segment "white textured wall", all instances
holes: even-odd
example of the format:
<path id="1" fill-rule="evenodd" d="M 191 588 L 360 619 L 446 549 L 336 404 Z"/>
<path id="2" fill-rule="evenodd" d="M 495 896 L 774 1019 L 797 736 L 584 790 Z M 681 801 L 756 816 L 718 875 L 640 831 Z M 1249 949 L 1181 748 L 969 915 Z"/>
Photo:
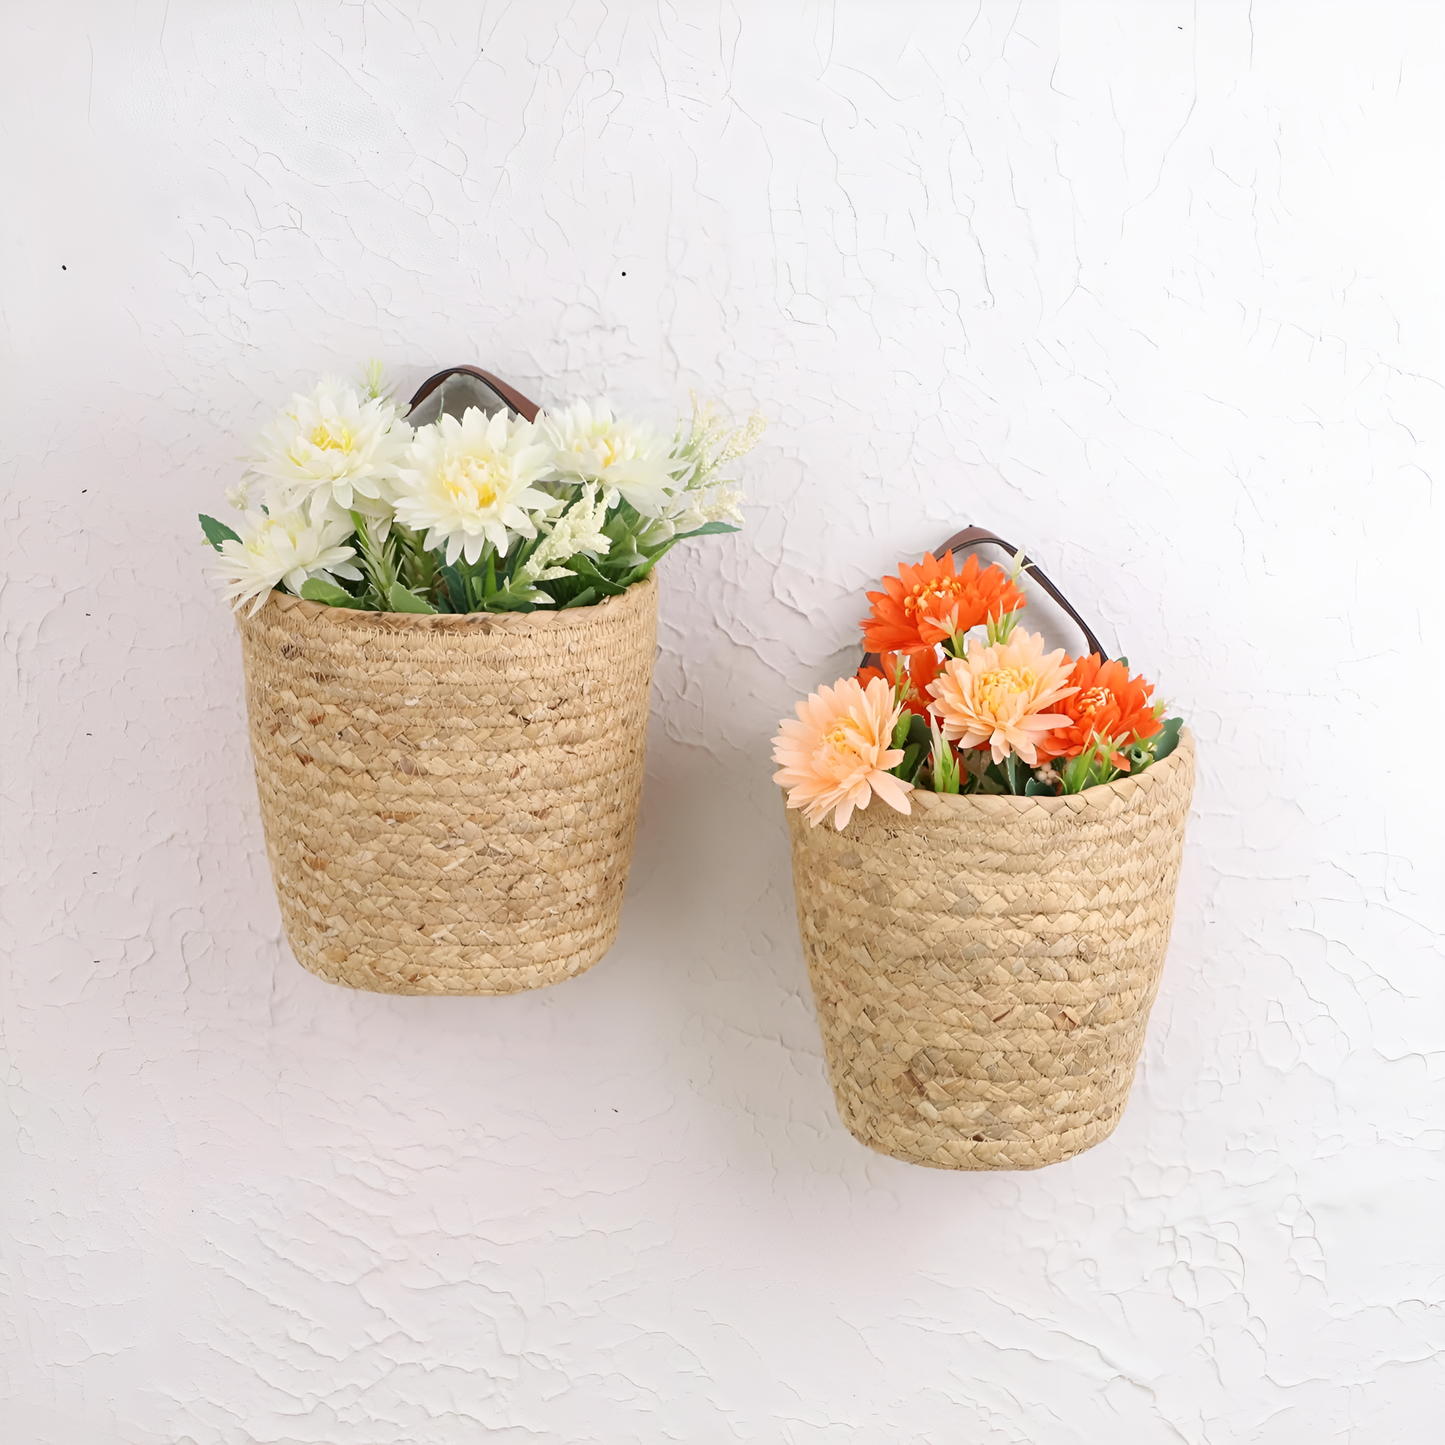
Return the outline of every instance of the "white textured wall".
<path id="1" fill-rule="evenodd" d="M 0 41 L 4 469 L 4 1101 L 0 1129 L 0 1437 L 9 1445 L 441 1445 L 477 1441 L 1434 1443 L 1445 1403 L 1441 772 L 1442 158 L 1445 9 L 1435 3 L 765 4 L 140 4 L 6 4 Z M 450 1002 L 347 994 L 299 970 L 283 942 L 258 827 L 234 628 L 203 582 L 194 513 L 215 504 L 249 435 L 304 378 L 379 354 L 410 385 L 436 363 L 480 360 L 545 400 L 590 391 L 662 416 L 693 387 L 774 419 L 752 468 L 749 531 L 668 560 L 644 820 L 619 943 L 586 978 L 530 997 Z M 1171 956 L 1130 1110 L 1112 1141 L 1071 1163 L 1030 1175 L 949 1175 L 872 1156 L 833 1112 L 799 947 L 768 738 L 794 697 L 849 666 L 865 583 L 965 521 L 987 521 L 1030 548 L 1193 722 L 1203 763 Z"/>

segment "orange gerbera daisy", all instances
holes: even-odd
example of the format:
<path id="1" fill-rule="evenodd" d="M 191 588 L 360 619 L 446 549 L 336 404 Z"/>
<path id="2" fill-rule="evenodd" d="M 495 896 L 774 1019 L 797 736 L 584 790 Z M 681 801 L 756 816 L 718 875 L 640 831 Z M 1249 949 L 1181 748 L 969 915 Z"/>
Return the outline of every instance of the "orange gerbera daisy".
<path id="1" fill-rule="evenodd" d="M 1075 662 L 1069 681 L 1078 690 L 1056 705 L 1058 711 L 1068 716 L 1070 725 L 1050 734 L 1040 748 L 1040 758 L 1075 757 L 1094 745 L 1095 739 L 1104 739 L 1121 746 L 1152 737 L 1162 726 L 1150 701 L 1154 687 L 1141 676 L 1130 678 L 1127 667 L 1119 661 L 1102 661 L 1098 654 L 1091 654 Z M 1112 751 L 1109 760 L 1116 769 L 1128 771 L 1128 760 L 1121 752 Z"/>
<path id="2" fill-rule="evenodd" d="M 935 647 L 930 647 L 925 650 L 912 653 L 884 652 L 880 658 L 881 667 L 863 667 L 856 675 L 857 680 L 865 689 L 871 680 L 882 677 L 893 688 L 903 687 L 902 708 L 921 717 L 927 717 L 931 702 L 927 689 L 937 676 L 940 664 Z"/>
<path id="3" fill-rule="evenodd" d="M 1024 595 L 996 564 L 980 570 L 976 555 L 968 558 L 961 572 L 956 573 L 951 550 L 940 560 L 927 553 L 918 566 L 900 565 L 899 575 L 882 578 L 883 591 L 866 594 L 873 607 L 870 616 L 861 623 L 866 648 L 881 654 L 888 651 L 918 652 L 1025 605 Z"/>

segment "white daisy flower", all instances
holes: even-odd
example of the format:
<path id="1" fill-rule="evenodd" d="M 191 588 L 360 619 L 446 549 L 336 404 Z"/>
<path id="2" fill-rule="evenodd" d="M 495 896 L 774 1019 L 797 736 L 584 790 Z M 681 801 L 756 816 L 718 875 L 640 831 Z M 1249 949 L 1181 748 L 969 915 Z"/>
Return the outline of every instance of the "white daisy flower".
<path id="1" fill-rule="evenodd" d="M 290 406 L 261 433 L 249 472 L 266 483 L 268 503 L 274 512 L 305 505 L 317 522 L 346 520 L 350 509 L 389 523 L 391 493 L 403 455 L 413 436 L 412 428 L 399 418 L 397 409 L 379 397 L 363 397 L 349 384 L 333 376 L 325 376 L 310 396 L 294 395 Z"/>
<path id="2" fill-rule="evenodd" d="M 226 598 L 236 610 L 252 600 L 251 615 L 260 609 L 271 590 L 283 581 L 289 590 L 298 594 L 306 581 L 316 577 L 334 584 L 337 579 L 360 580 L 363 574 L 348 560 L 356 555 L 353 548 L 341 544 L 354 531 L 350 520 L 314 523 L 304 510 L 298 508 L 280 514 L 246 511 L 240 540 L 227 539 L 209 561 L 214 575 L 224 585 Z"/>
<path id="3" fill-rule="evenodd" d="M 448 565 L 463 554 L 471 565 L 477 562 L 487 541 L 503 556 L 510 546 L 510 535 L 534 538 L 538 532 L 530 514 L 545 513 L 557 500 L 530 486 L 550 474 L 552 448 L 543 444 L 536 426 L 500 411 L 490 418 L 478 408 L 468 408 L 460 422 L 448 414 L 417 432 L 399 472 L 394 501 L 396 516 L 407 527 L 426 534 L 424 544 L 429 550 L 445 546 Z"/>
<path id="4" fill-rule="evenodd" d="M 614 416 L 608 403 L 579 401 L 563 410 L 538 417 L 554 450 L 553 464 L 557 478 L 568 481 L 593 481 L 616 490 L 642 515 L 655 518 L 664 514 L 671 493 L 682 485 L 674 473 L 673 447 L 670 440 L 648 421 Z"/>

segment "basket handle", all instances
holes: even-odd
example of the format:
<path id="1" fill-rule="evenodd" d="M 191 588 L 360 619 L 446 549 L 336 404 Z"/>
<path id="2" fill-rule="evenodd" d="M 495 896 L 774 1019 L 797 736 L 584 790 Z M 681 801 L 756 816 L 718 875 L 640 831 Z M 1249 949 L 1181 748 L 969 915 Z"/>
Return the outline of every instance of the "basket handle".
<path id="1" fill-rule="evenodd" d="M 1093 631 L 1063 594 L 1026 555 L 1022 560 L 1022 567 L 1069 616 L 1083 633 L 1090 651 L 1099 655 L 1101 659 L 1107 661 L 1108 656 Z M 992 544 L 1001 548 L 1012 557 L 1018 550 L 986 528 L 971 525 L 951 537 L 935 550 L 934 555 L 938 557 L 958 549 L 966 549 L 970 554 L 983 544 Z M 879 666 L 878 654 L 866 653 L 861 666 Z"/>
<path id="2" fill-rule="evenodd" d="M 539 409 L 537 405 L 514 388 L 490 372 L 471 365 L 460 365 L 447 368 L 438 372 L 424 381 L 413 397 L 410 406 L 413 411 L 450 376 L 460 373 L 475 377 L 485 382 L 516 412 L 528 422 L 535 422 Z"/>

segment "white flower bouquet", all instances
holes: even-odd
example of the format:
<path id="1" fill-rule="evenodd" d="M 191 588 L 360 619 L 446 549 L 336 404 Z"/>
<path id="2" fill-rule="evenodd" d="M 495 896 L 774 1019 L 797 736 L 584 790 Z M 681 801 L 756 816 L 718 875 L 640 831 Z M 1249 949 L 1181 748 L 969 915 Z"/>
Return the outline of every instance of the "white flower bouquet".
<path id="1" fill-rule="evenodd" d="M 233 527 L 202 513 L 200 523 L 215 553 L 211 569 L 234 607 L 258 612 L 273 588 L 337 608 L 416 613 L 496 613 L 587 607 L 641 582 L 672 546 L 687 538 L 739 530 L 742 494 L 726 470 L 756 444 L 766 422 L 760 414 L 735 428 L 710 405 L 697 404 L 669 437 L 647 421 L 614 415 L 607 403 L 580 401 L 529 420 L 501 408 L 490 415 L 478 406 L 414 428 L 384 387 L 379 364 L 372 362 L 360 387 L 326 376 L 309 396 L 299 395 L 262 433 L 240 485 L 226 495 L 241 517 Z"/>
<path id="2" fill-rule="evenodd" d="M 657 628 L 656 562 L 681 539 L 737 529 L 740 496 L 728 466 L 758 440 L 762 417 L 735 428 L 698 405 L 671 435 L 593 402 L 542 412 L 500 380 L 472 367 L 453 367 L 427 380 L 406 409 L 389 400 L 374 364 L 360 388 L 326 378 L 310 396 L 298 396 L 263 434 L 231 503 L 242 515 L 234 528 L 203 515 L 213 569 L 237 611 L 260 812 L 284 927 L 299 963 L 340 985 L 396 993 L 497 994 L 561 983 L 594 965 L 616 937 L 638 819 Z"/>

